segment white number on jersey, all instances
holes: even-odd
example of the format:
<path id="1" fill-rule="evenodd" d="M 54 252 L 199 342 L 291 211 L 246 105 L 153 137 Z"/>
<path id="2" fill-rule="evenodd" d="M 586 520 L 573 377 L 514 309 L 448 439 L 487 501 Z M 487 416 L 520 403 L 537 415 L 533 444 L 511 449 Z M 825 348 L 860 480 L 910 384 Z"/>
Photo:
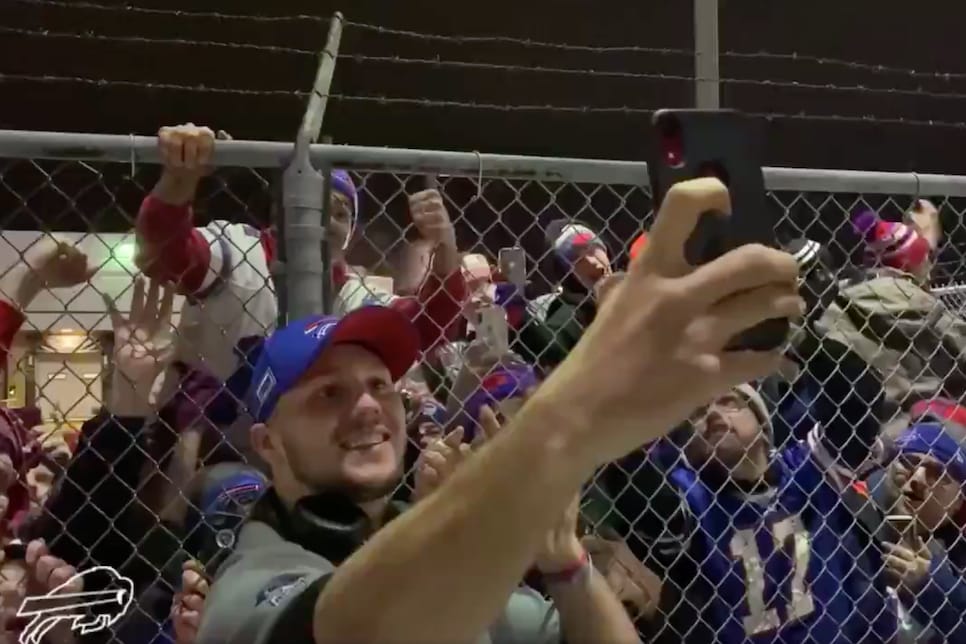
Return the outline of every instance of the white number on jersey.
<path id="1" fill-rule="evenodd" d="M 755 531 L 751 529 L 737 530 L 731 540 L 731 557 L 740 561 L 744 570 L 748 613 L 744 620 L 746 634 L 750 636 L 776 630 L 782 625 L 776 608 L 766 608 L 764 595 L 765 591 L 765 567 L 755 539 Z M 791 601 L 787 608 L 787 622 L 791 623 L 807 617 L 815 611 L 814 600 L 805 582 L 811 551 L 809 534 L 798 516 L 792 515 L 773 524 L 771 533 L 774 541 L 775 550 L 787 552 L 792 559 Z"/>

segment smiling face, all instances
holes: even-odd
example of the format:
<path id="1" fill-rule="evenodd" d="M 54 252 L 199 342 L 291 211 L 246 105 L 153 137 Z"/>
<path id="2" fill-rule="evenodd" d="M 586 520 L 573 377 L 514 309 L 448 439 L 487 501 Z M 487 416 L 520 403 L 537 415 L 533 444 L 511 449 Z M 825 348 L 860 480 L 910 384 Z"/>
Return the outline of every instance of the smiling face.
<path id="1" fill-rule="evenodd" d="M 406 439 L 403 402 L 384 363 L 368 350 L 356 345 L 345 344 L 329 347 L 295 387 L 282 396 L 272 416 L 266 424 L 256 424 L 252 429 L 255 448 L 271 467 L 275 486 L 281 496 L 291 501 L 304 496 L 325 491 L 341 491 L 359 503 L 379 499 L 389 494 L 401 480 Z"/>

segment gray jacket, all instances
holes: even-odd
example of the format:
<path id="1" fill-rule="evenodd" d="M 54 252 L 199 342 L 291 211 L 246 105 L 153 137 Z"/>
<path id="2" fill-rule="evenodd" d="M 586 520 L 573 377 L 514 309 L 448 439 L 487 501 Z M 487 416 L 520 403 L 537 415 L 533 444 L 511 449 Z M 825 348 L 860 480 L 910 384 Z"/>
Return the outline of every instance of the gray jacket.
<path id="1" fill-rule="evenodd" d="M 241 529 L 235 551 L 219 569 L 206 601 L 203 618 L 195 644 L 255 644 L 312 642 L 312 623 L 291 623 L 311 614 L 305 606 L 314 606 L 316 597 L 336 568 L 329 560 L 285 539 L 268 524 L 251 520 Z M 530 588 L 518 588 L 508 599 L 506 609 L 494 622 L 493 626 L 477 640 L 479 644 L 549 643 L 561 641 L 558 615 L 552 604 Z M 432 607 L 427 607 L 427 619 L 432 619 Z"/>

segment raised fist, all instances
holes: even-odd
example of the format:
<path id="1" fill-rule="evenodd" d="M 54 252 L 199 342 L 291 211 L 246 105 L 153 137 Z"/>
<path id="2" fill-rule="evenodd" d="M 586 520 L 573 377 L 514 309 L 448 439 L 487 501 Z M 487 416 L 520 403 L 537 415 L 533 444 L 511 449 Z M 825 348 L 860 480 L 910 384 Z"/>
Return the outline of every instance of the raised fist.
<path id="1" fill-rule="evenodd" d="M 906 220 L 913 225 L 928 240 L 933 251 L 937 250 L 942 238 L 942 229 L 939 211 L 935 205 L 930 201 L 925 199 L 919 199 L 905 215 Z"/>
<path id="2" fill-rule="evenodd" d="M 92 267 L 86 255 L 74 246 L 67 243 L 43 239 L 28 250 L 25 259 L 27 264 L 40 284 L 46 288 L 62 288 L 76 286 L 89 280 L 97 272 L 97 267 Z"/>
<path id="3" fill-rule="evenodd" d="M 210 162 L 216 136 L 215 132 L 207 127 L 196 126 L 192 122 L 182 125 L 163 127 L 158 132 L 159 149 L 162 163 L 165 171 L 185 176 L 201 177 L 210 172 Z"/>
<path id="4" fill-rule="evenodd" d="M 415 193 L 409 196 L 409 206 L 413 223 L 417 230 L 423 238 L 438 245 L 445 244 L 456 248 L 455 231 L 442 197 L 438 190 L 430 189 Z"/>

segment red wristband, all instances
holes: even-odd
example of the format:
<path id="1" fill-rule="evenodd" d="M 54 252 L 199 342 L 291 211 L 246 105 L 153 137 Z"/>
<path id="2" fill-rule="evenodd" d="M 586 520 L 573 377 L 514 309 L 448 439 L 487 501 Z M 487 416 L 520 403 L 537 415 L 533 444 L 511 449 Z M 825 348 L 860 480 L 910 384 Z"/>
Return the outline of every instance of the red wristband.
<path id="1" fill-rule="evenodd" d="M 589 553 L 584 549 L 579 559 L 572 564 L 558 571 L 552 572 L 541 572 L 542 579 L 547 585 L 564 584 L 568 584 L 583 576 L 591 568 L 592 564 Z"/>

